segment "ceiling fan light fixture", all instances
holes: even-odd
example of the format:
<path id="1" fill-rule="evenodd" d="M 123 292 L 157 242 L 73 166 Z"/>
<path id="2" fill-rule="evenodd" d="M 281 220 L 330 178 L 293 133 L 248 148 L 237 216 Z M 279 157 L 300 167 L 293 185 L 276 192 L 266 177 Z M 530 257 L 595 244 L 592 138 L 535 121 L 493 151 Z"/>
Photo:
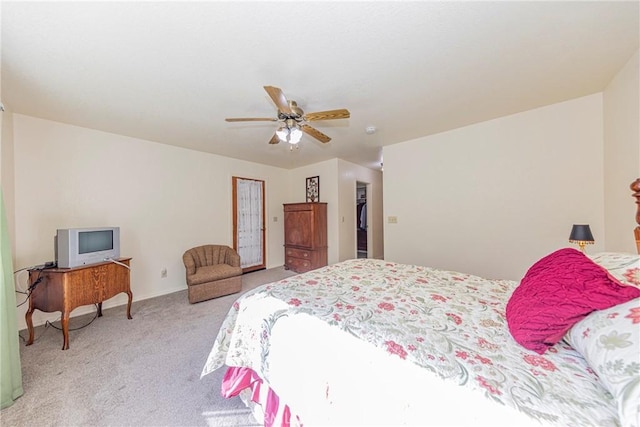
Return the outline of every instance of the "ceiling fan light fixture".
<path id="1" fill-rule="evenodd" d="M 281 127 L 276 130 L 276 134 L 278 138 L 279 138 L 281 142 L 287 142 L 288 137 L 289 135 L 289 131 L 287 127 Z"/>
<path id="2" fill-rule="evenodd" d="M 251 117 L 253 118 L 226 118 L 226 122 L 264 121 L 279 122 L 280 126 L 276 131 L 269 141 L 269 144 L 277 144 L 280 142 L 287 142 L 292 146 L 298 148 L 297 144 L 301 141 L 302 135 L 304 132 L 322 143 L 331 142 L 331 138 L 310 125 L 306 123 L 312 121 L 339 119 L 345 119 L 350 118 L 350 112 L 345 109 L 336 109 L 305 114 L 295 101 L 291 100 L 287 100 L 281 89 L 273 86 L 264 86 L 265 90 L 277 108 L 277 118 Z"/>
<path id="3" fill-rule="evenodd" d="M 300 142 L 303 133 L 298 126 L 296 126 L 289 129 L 289 138 L 288 142 L 293 145 L 297 144 Z"/>
<path id="4" fill-rule="evenodd" d="M 286 142 L 292 145 L 295 145 L 299 143 L 302 137 L 303 133 L 299 127 L 295 124 L 292 126 L 283 126 L 276 130 L 276 134 L 278 138 L 279 138 L 281 142 Z"/>

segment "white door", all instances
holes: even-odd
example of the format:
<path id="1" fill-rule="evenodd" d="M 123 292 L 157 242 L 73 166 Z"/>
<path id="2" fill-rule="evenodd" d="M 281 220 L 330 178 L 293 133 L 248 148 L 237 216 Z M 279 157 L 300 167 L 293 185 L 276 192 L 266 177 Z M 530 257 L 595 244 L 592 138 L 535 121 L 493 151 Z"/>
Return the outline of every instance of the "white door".
<path id="1" fill-rule="evenodd" d="M 233 177 L 233 201 L 234 219 L 233 223 L 234 229 L 234 248 L 240 256 L 243 272 L 265 269 L 265 239 L 264 192 L 264 181 L 237 177 Z"/>

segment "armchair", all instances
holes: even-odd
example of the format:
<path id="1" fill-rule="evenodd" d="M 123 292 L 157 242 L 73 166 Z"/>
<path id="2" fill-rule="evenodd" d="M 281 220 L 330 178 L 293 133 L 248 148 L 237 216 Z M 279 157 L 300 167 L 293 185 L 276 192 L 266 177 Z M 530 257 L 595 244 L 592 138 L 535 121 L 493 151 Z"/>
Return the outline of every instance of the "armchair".
<path id="1" fill-rule="evenodd" d="M 229 246 L 221 245 L 203 245 L 188 250 L 182 255 L 186 271 L 186 282 L 188 290 L 188 297 L 191 304 L 226 295 L 239 292 L 242 287 L 242 269 L 240 265 L 240 257 L 236 251 Z"/>

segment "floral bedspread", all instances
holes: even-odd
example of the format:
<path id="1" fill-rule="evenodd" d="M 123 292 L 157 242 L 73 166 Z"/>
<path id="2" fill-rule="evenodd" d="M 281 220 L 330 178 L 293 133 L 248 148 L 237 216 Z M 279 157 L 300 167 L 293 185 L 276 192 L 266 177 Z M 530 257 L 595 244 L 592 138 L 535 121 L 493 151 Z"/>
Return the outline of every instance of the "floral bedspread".
<path id="1" fill-rule="evenodd" d="M 502 404 L 516 409 L 543 424 L 570 426 L 618 426 L 619 422 L 614 399 L 601 385 L 596 375 L 577 352 L 562 341 L 541 356 L 518 345 L 509 334 L 504 312 L 509 296 L 518 283 L 513 281 L 490 280 L 467 274 L 370 259 L 359 259 L 346 261 L 257 288 L 238 298 L 222 325 L 203 371 L 204 375 L 225 365 L 249 367 L 269 381 L 269 338 L 272 328 L 282 316 L 301 313 L 309 314 L 398 358 L 426 369 L 443 379 L 474 389 L 486 397 L 488 405 Z"/>

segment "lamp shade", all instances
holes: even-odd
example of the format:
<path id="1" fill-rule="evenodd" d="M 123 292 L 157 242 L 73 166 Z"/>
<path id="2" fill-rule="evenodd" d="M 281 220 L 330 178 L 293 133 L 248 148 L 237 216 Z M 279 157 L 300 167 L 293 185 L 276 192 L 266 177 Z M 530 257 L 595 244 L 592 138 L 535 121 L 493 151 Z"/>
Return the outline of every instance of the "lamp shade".
<path id="1" fill-rule="evenodd" d="M 288 128 L 284 127 L 280 127 L 277 131 L 276 129 L 276 134 L 282 143 L 283 142 L 287 142 L 287 138 L 289 134 L 289 132 Z"/>
<path id="2" fill-rule="evenodd" d="M 302 137 L 302 131 L 296 126 L 291 128 L 290 127 L 289 138 L 288 142 L 293 145 L 298 144 L 300 141 Z"/>
<path id="3" fill-rule="evenodd" d="M 302 133 L 301 129 L 295 124 L 291 126 L 286 126 L 280 127 L 277 131 L 276 129 L 276 134 L 281 142 L 286 142 L 292 145 L 295 145 L 299 143 L 302 137 L 303 131 Z"/>
<path id="4" fill-rule="evenodd" d="M 594 238 L 591 232 L 589 224 L 573 224 L 569 239 L 570 242 L 594 242 Z"/>

